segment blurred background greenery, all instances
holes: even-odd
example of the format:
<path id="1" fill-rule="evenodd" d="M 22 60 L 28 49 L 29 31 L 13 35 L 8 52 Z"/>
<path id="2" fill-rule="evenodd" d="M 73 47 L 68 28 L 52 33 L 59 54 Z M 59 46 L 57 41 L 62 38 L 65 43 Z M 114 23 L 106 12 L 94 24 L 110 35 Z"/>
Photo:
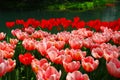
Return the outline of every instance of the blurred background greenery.
<path id="1" fill-rule="evenodd" d="M 108 3 L 113 3 L 118 0 L 3 0 L 1 1 L 0 2 L 0 10 L 34 10 L 32 9 L 47 10 L 45 9 L 50 10 L 77 10 L 75 9 L 79 10 L 83 10 L 90 9 L 98 7 L 102 7 L 106 5 Z"/>

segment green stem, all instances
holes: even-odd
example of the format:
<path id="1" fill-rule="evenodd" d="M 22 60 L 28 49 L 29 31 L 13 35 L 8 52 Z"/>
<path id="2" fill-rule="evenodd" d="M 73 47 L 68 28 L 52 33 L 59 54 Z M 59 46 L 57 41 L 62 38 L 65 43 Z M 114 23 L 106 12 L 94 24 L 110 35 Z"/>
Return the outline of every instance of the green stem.
<path id="1" fill-rule="evenodd" d="M 16 69 L 16 80 L 19 80 L 19 71 L 20 70 Z"/>
<path id="2" fill-rule="evenodd" d="M 26 66 L 26 80 L 29 80 L 29 66 Z"/>
<path id="3" fill-rule="evenodd" d="M 11 80 L 11 75 L 9 71 L 8 76 L 8 80 Z"/>

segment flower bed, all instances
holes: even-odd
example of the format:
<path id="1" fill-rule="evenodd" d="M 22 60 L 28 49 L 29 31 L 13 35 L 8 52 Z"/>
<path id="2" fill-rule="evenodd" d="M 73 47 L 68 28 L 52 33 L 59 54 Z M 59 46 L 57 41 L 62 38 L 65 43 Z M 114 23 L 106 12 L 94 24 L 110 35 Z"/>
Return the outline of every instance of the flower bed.
<path id="1" fill-rule="evenodd" d="M 31 18 L 26 21 L 25 22 L 22 18 L 21 20 L 18 19 L 15 21 L 6 22 L 6 27 L 10 28 L 12 36 L 7 36 L 7 34 L 3 32 L 0 33 L 0 80 L 119 80 L 120 76 L 120 30 L 120 19 L 113 21 L 108 22 L 97 20 L 93 20 L 86 22 L 82 20 L 81 21 L 79 17 L 74 17 L 73 20 L 69 20 L 65 18 L 52 18 L 48 20 L 44 19 L 41 20 L 37 20 L 33 18 Z"/>

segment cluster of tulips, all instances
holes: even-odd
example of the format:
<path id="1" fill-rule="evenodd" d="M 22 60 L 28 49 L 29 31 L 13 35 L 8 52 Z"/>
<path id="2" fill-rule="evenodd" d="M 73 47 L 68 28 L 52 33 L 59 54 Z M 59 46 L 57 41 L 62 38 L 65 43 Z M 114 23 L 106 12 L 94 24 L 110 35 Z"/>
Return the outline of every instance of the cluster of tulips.
<path id="1" fill-rule="evenodd" d="M 120 34 L 119 27 L 118 29 L 119 24 L 116 24 L 114 28 L 113 27 L 109 27 L 110 25 L 106 27 L 100 24 L 95 24 L 93 25 L 90 21 L 86 24 L 89 24 L 89 28 L 84 28 L 85 25 L 81 27 L 82 23 L 84 23 L 85 22 L 79 20 L 79 17 L 75 17 L 73 22 L 64 18 L 59 19 L 65 21 L 59 24 L 64 26 L 62 27 L 66 30 L 68 25 L 69 25 L 68 22 L 75 26 L 76 26 L 77 29 L 76 29 L 69 31 L 62 31 L 55 34 L 49 33 L 51 32 L 44 31 L 41 29 L 48 27 L 48 31 L 49 30 L 51 29 L 50 25 L 55 26 L 55 23 L 48 22 L 52 20 L 54 22 L 55 19 L 46 20 L 38 21 L 34 23 L 33 21 L 36 19 L 29 19 L 26 23 L 22 20 L 16 20 L 16 24 L 20 24 L 20 25 L 24 23 L 24 28 L 20 28 L 14 29 L 11 30 L 12 38 L 6 38 L 6 34 L 3 32 L 0 33 L 0 75 L 1 79 L 3 77 L 9 72 L 9 73 L 20 68 L 19 74 L 23 77 L 21 73 L 22 73 L 23 69 L 25 69 L 30 68 L 32 73 L 34 73 L 35 77 L 34 79 L 39 80 L 91 80 L 89 79 L 97 80 L 92 77 L 94 77 L 98 74 L 99 76 L 99 73 L 94 74 L 94 72 L 100 69 L 99 66 L 104 65 L 106 65 L 105 66 L 104 70 L 107 70 L 108 75 L 114 77 L 112 78 L 119 79 L 120 77 L 120 60 L 119 62 L 120 54 Z M 7 27 L 13 27 L 15 24 L 15 22 L 7 22 Z M 30 80 L 31 76 L 27 75 L 25 79 Z M 112 21 L 118 23 L 116 22 L 120 21 L 119 19 L 115 21 Z M 93 27 L 96 31 L 91 30 Z M 36 28 L 41 25 L 41 28 Z M 92 75 L 90 74 L 91 72 L 94 76 L 90 76 Z M 36 24 L 40 23 L 40 25 Z M 58 23 L 56 23 L 56 25 L 58 25 Z M 99 22 L 94 21 L 97 23 Z M 104 73 L 104 71 L 101 71 L 102 72 Z M 95 26 L 98 25 L 97 27 Z M 105 62 L 104 64 L 102 63 Z M 26 68 L 23 67 L 25 66 Z"/>
<path id="2" fill-rule="evenodd" d="M 67 19 L 64 17 L 60 18 L 55 18 L 45 19 L 37 20 L 33 18 L 30 18 L 25 21 L 26 20 L 21 19 L 17 19 L 14 21 L 10 21 L 6 22 L 6 26 L 9 28 L 13 28 L 15 26 L 29 27 L 30 25 L 35 28 L 39 27 L 43 29 L 48 29 L 49 31 L 53 29 L 54 28 L 55 28 L 59 31 L 60 29 L 61 31 L 63 26 L 64 31 L 66 28 L 66 30 L 70 28 L 71 27 L 73 28 L 71 29 L 76 29 L 83 28 L 87 26 L 89 26 L 89 29 L 93 29 L 93 28 L 97 31 L 99 31 L 101 26 L 104 26 L 109 28 L 113 30 L 120 30 L 120 18 L 116 19 L 118 20 L 110 21 L 102 21 L 98 19 L 94 20 L 91 20 L 87 22 L 83 20 L 82 20 L 78 17 L 74 17 L 72 21 L 72 19 Z"/>

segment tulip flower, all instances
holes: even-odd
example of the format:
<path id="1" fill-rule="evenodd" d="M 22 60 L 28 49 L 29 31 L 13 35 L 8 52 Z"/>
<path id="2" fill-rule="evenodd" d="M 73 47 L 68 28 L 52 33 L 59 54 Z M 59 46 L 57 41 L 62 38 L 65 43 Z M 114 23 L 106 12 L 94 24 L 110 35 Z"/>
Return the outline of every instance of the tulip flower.
<path id="1" fill-rule="evenodd" d="M 111 59 L 109 62 L 106 62 L 106 66 L 109 74 L 117 78 L 120 78 L 120 61 L 116 58 Z"/>
<path id="2" fill-rule="evenodd" d="M 65 49 L 65 54 L 67 54 L 71 56 L 73 60 L 78 60 L 78 61 L 85 57 L 86 56 L 86 52 L 84 51 L 82 51 L 79 49 L 74 50 L 76 49 Z"/>
<path id="3" fill-rule="evenodd" d="M 36 29 L 30 26 L 29 27 L 25 27 L 24 30 L 26 32 L 29 34 L 32 34 L 35 30 Z"/>
<path id="4" fill-rule="evenodd" d="M 5 38 L 6 34 L 2 32 L 0 32 L 0 40 L 3 40 Z"/>
<path id="5" fill-rule="evenodd" d="M 37 74 L 36 75 L 37 80 L 60 80 L 61 75 L 61 71 L 58 72 L 53 66 L 49 66 L 46 70 L 39 70 Z"/>
<path id="6" fill-rule="evenodd" d="M 9 28 L 11 28 L 15 26 L 15 22 L 13 21 L 8 21 L 10 22 L 6 22 L 6 26 Z"/>
<path id="7" fill-rule="evenodd" d="M 26 32 L 24 32 L 20 29 L 14 29 L 16 30 L 12 30 L 11 32 L 13 36 L 15 36 L 20 40 L 24 40 L 25 38 L 29 38 L 29 34 Z"/>
<path id="8" fill-rule="evenodd" d="M 118 58 L 119 56 L 119 48 L 118 50 L 117 46 L 109 44 L 106 44 L 104 43 L 100 45 L 102 50 L 103 50 L 104 53 L 103 56 L 104 57 L 106 61 L 108 61 L 113 58 Z"/>
<path id="9" fill-rule="evenodd" d="M 35 48 L 35 44 L 36 40 L 35 39 L 27 38 L 23 40 L 22 44 L 26 50 L 34 50 Z"/>
<path id="10" fill-rule="evenodd" d="M 11 72 L 15 67 L 16 65 L 16 61 L 11 59 L 6 60 L 8 61 L 7 70 L 7 72 Z"/>
<path id="11" fill-rule="evenodd" d="M 37 72 L 42 69 L 42 70 L 46 70 L 50 65 L 47 60 L 48 59 L 42 58 L 41 60 L 35 59 L 33 59 L 31 63 L 32 69 L 35 73 L 39 73 Z"/>
<path id="12" fill-rule="evenodd" d="M 82 48 L 83 44 L 81 39 L 77 38 L 72 38 L 70 39 L 69 40 L 69 44 L 72 49 L 78 49 Z"/>
<path id="13" fill-rule="evenodd" d="M 25 55 L 21 54 L 19 56 L 19 60 L 22 64 L 26 65 L 30 65 L 33 59 L 34 59 L 34 55 L 33 57 L 32 54 L 28 52 L 24 54 Z"/>
<path id="14" fill-rule="evenodd" d="M 4 61 L 0 62 L 0 77 L 1 77 L 7 72 L 7 68 L 8 62 L 6 60 L 2 60 Z"/>
<path id="15" fill-rule="evenodd" d="M 112 39 L 115 44 L 120 44 L 120 31 L 118 32 L 119 31 L 115 31 L 112 36 Z"/>
<path id="16" fill-rule="evenodd" d="M 3 55 L 1 53 L 0 56 L 0 77 L 4 75 L 6 74 L 4 73 L 10 72 L 14 69 L 16 65 L 16 61 L 11 59 L 6 59 L 8 60 L 3 59 Z"/>
<path id="17" fill-rule="evenodd" d="M 92 39 L 95 43 L 100 43 L 98 44 L 105 43 L 107 41 L 107 37 L 105 36 L 101 33 L 96 32 L 96 33 L 93 34 Z"/>
<path id="18" fill-rule="evenodd" d="M 79 71 L 75 71 L 71 73 L 69 72 L 66 77 L 66 80 L 90 80 L 87 74 L 83 74 Z"/>
<path id="19" fill-rule="evenodd" d="M 72 72 L 77 71 L 80 67 L 80 62 L 78 61 L 67 62 L 63 61 L 63 66 L 66 72 Z"/>
<path id="20" fill-rule="evenodd" d="M 91 53 L 94 58 L 102 58 L 103 57 L 103 53 L 104 53 L 102 49 L 98 47 L 94 48 L 93 48 Z"/>
<path id="21" fill-rule="evenodd" d="M 82 66 L 85 71 L 90 72 L 94 71 L 98 66 L 99 65 L 99 61 L 98 60 L 94 60 L 94 58 L 90 56 L 86 56 L 88 57 L 82 59 Z"/>
<path id="22" fill-rule="evenodd" d="M 14 39 L 10 38 L 10 44 L 15 45 L 17 44 L 19 40 L 18 39 Z"/>
<path id="23" fill-rule="evenodd" d="M 24 21 L 23 19 L 16 19 L 15 23 L 18 25 L 23 25 Z"/>

